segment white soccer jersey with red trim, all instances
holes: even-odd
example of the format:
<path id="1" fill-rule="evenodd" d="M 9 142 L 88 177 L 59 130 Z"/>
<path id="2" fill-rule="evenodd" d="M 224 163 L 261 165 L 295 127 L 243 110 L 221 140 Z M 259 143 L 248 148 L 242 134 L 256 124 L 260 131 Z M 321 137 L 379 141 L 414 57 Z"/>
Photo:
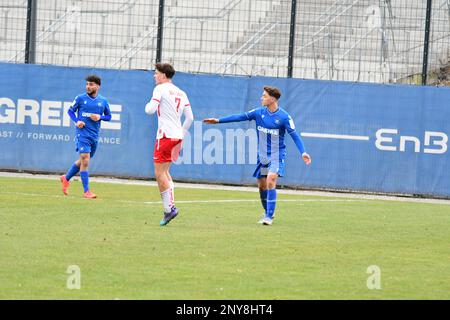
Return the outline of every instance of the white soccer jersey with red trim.
<path id="1" fill-rule="evenodd" d="M 157 139 L 161 139 L 164 135 L 168 138 L 179 139 L 183 139 L 184 135 L 183 128 L 181 122 L 181 117 L 185 108 L 190 108 L 190 104 L 186 93 L 172 83 L 164 83 L 157 85 L 154 89 L 152 99 L 160 104 L 157 107 L 158 123 Z"/>

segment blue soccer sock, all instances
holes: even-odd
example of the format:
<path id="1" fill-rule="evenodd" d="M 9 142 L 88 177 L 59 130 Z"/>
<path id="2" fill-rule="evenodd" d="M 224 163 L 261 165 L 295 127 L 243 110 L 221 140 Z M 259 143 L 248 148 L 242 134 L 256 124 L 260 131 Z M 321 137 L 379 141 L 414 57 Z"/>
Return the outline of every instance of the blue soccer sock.
<path id="1" fill-rule="evenodd" d="M 67 182 L 68 181 L 80 171 L 80 167 L 76 166 L 75 162 L 70 169 L 68 171 L 65 177 L 66 177 Z"/>
<path id="2" fill-rule="evenodd" d="M 267 207 L 266 216 L 270 217 L 272 219 L 274 215 L 275 211 L 276 204 L 276 200 L 277 196 L 276 189 L 271 189 L 267 190 Z"/>
<path id="3" fill-rule="evenodd" d="M 80 175 L 82 182 L 84 190 L 84 192 L 87 192 L 89 189 L 89 176 L 88 171 L 80 171 Z"/>
<path id="4" fill-rule="evenodd" d="M 260 195 L 261 203 L 266 213 L 267 209 L 267 190 L 263 190 L 262 192 L 260 189 Z"/>

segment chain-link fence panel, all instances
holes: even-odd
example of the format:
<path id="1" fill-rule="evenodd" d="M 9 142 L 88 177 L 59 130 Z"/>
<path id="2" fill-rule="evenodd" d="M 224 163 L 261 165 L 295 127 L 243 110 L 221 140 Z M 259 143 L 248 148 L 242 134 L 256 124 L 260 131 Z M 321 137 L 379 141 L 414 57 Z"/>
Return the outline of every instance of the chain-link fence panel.
<path id="1" fill-rule="evenodd" d="M 177 70 L 194 73 L 209 73 L 231 75 L 287 77 L 290 63 L 293 76 L 298 78 L 387 83 L 402 83 L 421 84 L 424 64 L 424 47 L 427 0 L 225 0 L 107 0 L 97 1 L 69 0 L 33 0 L 37 5 L 35 63 L 120 69 L 151 69 L 159 56 L 165 61 L 173 64 Z M 432 0 L 428 60 L 429 84 L 446 84 L 450 82 L 449 69 L 450 0 Z M 27 1 L 4 0 L 0 6 L 0 61 L 24 63 L 27 22 Z M 159 15 L 159 7 L 163 5 L 163 16 Z"/>
<path id="2" fill-rule="evenodd" d="M 16 0 L 2 0 L 0 4 L 0 61 L 4 61 L 18 63 L 16 62 L 24 63 L 25 54 L 27 19 L 27 0 L 18 1 Z"/>

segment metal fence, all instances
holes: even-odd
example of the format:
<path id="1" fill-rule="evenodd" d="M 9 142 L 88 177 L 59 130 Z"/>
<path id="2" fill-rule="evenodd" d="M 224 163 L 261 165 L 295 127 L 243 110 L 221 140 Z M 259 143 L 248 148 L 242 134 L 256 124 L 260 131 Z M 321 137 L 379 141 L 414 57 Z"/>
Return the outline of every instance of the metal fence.
<path id="1" fill-rule="evenodd" d="M 227 75 L 268 76 L 389 83 L 432 84 L 447 84 L 450 79 L 450 38 L 450 0 L 224 0 L 105 0 L 93 1 L 71 0 L 2 0 L 0 4 L 0 61 L 126 69 L 151 69 L 156 60 L 172 62 L 177 70 L 194 73 L 215 73 Z"/>

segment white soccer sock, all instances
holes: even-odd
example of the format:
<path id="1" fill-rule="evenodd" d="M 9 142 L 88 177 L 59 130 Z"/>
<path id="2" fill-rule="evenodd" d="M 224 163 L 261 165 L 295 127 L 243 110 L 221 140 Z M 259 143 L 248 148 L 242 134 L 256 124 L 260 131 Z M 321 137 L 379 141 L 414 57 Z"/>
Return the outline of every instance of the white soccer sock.
<path id="1" fill-rule="evenodd" d="M 172 199 L 172 205 L 174 205 L 175 198 L 174 193 L 174 185 L 173 181 L 170 181 L 169 184 L 170 184 Z"/>
<path id="2" fill-rule="evenodd" d="M 161 196 L 165 213 L 169 213 L 171 210 L 173 205 L 172 198 L 172 189 L 170 188 L 161 193 Z"/>

